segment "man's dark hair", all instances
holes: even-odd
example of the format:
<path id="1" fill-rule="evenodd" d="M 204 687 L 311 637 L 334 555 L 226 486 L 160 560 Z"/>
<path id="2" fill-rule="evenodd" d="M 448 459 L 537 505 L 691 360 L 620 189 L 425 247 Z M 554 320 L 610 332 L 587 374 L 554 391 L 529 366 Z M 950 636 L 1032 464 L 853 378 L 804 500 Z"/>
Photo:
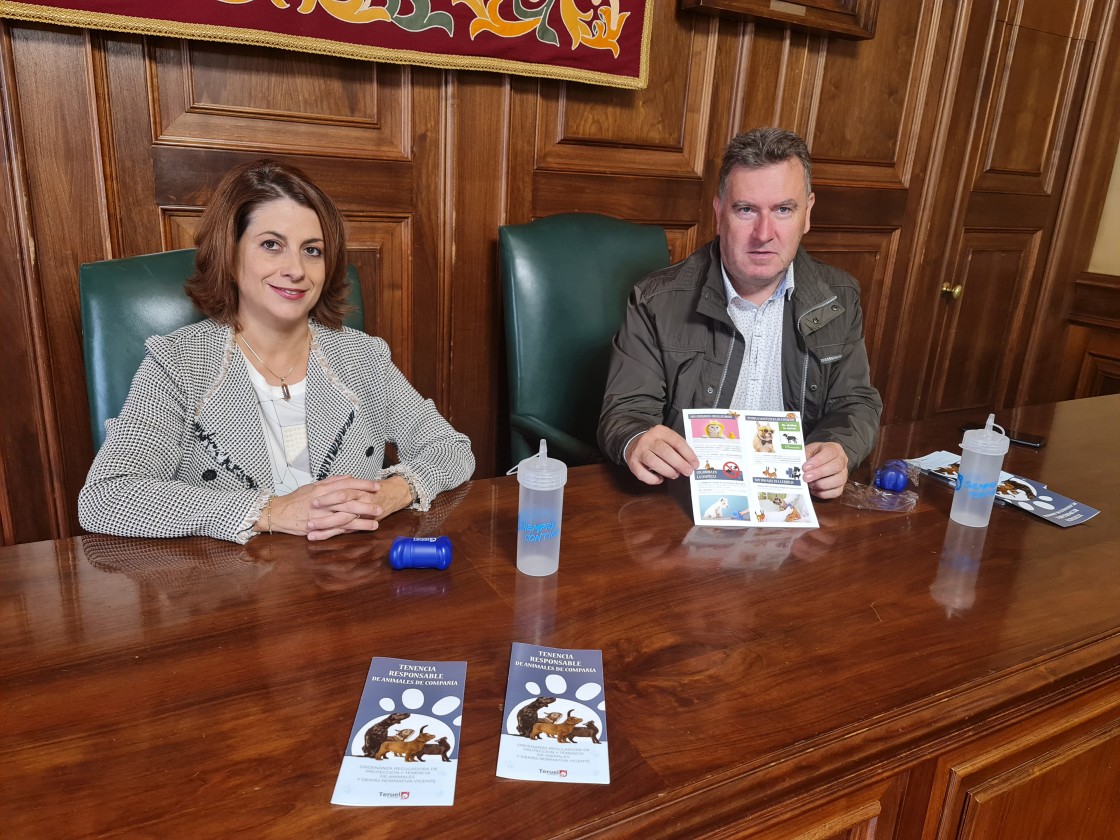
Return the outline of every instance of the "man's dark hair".
<path id="1" fill-rule="evenodd" d="M 805 176 L 807 194 L 812 191 L 811 180 L 812 163 L 807 145 L 799 135 L 781 128 L 769 127 L 753 129 L 736 135 L 729 143 L 725 151 L 719 174 L 719 195 L 724 194 L 728 177 L 735 167 L 757 169 L 794 159 L 801 163 Z"/>

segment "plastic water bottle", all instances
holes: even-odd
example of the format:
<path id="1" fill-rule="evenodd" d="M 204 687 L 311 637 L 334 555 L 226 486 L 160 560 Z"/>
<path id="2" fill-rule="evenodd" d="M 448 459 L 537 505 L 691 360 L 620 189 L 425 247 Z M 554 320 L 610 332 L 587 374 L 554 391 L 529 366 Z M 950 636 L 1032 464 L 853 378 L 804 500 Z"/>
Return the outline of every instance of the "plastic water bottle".
<path id="1" fill-rule="evenodd" d="M 986 527 L 989 521 L 1004 457 L 1011 444 L 1002 427 L 994 425 L 994 414 L 990 414 L 984 429 L 965 431 L 961 446 L 962 454 L 950 516 L 953 521 L 972 527 Z"/>
<path id="2" fill-rule="evenodd" d="M 555 573 L 558 569 L 564 484 L 567 476 L 567 467 L 562 461 L 548 457 L 546 441 L 542 438 L 538 454 L 521 461 L 516 470 L 520 487 L 517 533 L 517 567 L 520 572 L 534 576 L 547 576 Z"/>

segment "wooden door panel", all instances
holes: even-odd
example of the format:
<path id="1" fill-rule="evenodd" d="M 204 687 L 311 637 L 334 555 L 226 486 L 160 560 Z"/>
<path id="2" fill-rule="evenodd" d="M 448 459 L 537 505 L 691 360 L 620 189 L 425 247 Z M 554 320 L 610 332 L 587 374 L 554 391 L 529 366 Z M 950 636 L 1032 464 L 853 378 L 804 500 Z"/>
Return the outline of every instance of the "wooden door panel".
<path id="1" fill-rule="evenodd" d="M 542 83 L 543 95 L 537 117 L 535 167 L 539 170 L 610 172 L 615 174 L 702 177 L 705 164 L 705 148 L 709 124 L 707 104 L 714 73 L 719 19 L 696 15 L 684 17 L 685 25 L 676 25 L 674 4 L 664 3 L 653 5 L 655 31 L 659 31 L 658 51 L 674 59 L 651 62 L 649 86 L 640 92 L 573 84 Z"/>
<path id="2" fill-rule="evenodd" d="M 865 42 L 831 40 L 823 57 L 818 100 L 810 134 L 805 135 L 813 152 L 814 180 L 843 182 L 846 186 L 908 186 L 920 135 L 917 129 L 928 84 L 929 65 L 936 45 L 927 37 L 932 21 L 920 4 L 898 4 L 906 7 L 882 16 L 877 37 Z M 880 67 L 882 72 L 867 74 L 866 67 Z"/>
<path id="3" fill-rule="evenodd" d="M 1114 838 L 1120 814 L 1116 798 L 1102 793 L 1120 790 L 1120 723 L 1114 686 L 1110 697 L 1107 691 L 1097 693 L 1101 700 L 1095 703 L 1078 703 L 1079 708 L 1057 714 L 1049 713 L 1019 727 L 1019 737 L 1009 734 L 987 738 L 978 745 L 959 748 L 943 758 L 927 823 L 927 836 L 941 840 L 1050 840 L 1054 838 Z"/>
<path id="4" fill-rule="evenodd" d="M 944 156 L 930 201 L 929 233 L 911 294 L 923 307 L 936 301 L 943 285 L 964 287 L 964 295 L 955 305 L 942 298 L 932 320 L 924 309 L 914 310 L 911 332 L 930 329 L 926 360 L 911 356 L 910 367 L 925 367 L 924 384 L 913 397 L 920 416 L 961 408 L 992 410 L 1009 405 L 1018 389 L 1025 346 L 1019 326 L 1034 323 L 1038 310 L 1039 288 L 1059 210 L 1089 68 L 1085 43 L 1069 37 L 1080 32 L 1091 2 L 1063 4 L 1063 10 L 1051 11 L 1045 0 L 989 0 L 962 7 L 955 23 L 954 48 L 969 56 L 948 92 L 940 119 Z M 915 339 L 906 352 L 919 354 L 922 341 Z"/>
<path id="5" fill-rule="evenodd" d="M 753 840 L 891 840 L 896 834 L 903 795 L 909 780 L 908 774 L 904 773 L 868 785 L 852 786 L 841 795 L 822 805 L 818 802 L 808 809 L 783 808 L 780 813 L 752 814 L 740 823 L 725 825 L 723 829 L 703 836 L 725 838 L 749 837 Z"/>
<path id="6" fill-rule="evenodd" d="M 918 788 L 903 807 L 909 833 L 930 840 L 1037 840 L 1113 838 L 1120 814 L 1114 797 L 1101 797 L 1102 792 L 1120 789 L 1120 699 L 1115 682 L 1106 682 L 1090 692 L 1054 705 L 1052 697 L 1040 697 L 1037 710 L 992 731 L 983 727 L 976 738 L 959 740 L 933 762 L 928 789 Z M 925 809 L 919 833 L 916 817 Z"/>
<path id="7" fill-rule="evenodd" d="M 972 188 L 984 191 L 1047 195 L 1051 194 L 1059 161 L 1056 152 L 1067 129 L 1080 79 L 1078 71 L 1082 64 L 1083 44 L 1052 34 L 1019 28 L 1009 33 L 1006 54 L 1001 48 L 1002 68 L 994 93 L 991 123 L 984 131 L 985 143 L 980 171 Z"/>
<path id="8" fill-rule="evenodd" d="M 1021 357 L 1014 340 L 1022 321 L 1022 300 L 1036 269 L 1037 253 L 1041 238 L 1041 232 L 966 232 L 952 279 L 964 289 L 958 301 L 942 296 L 941 306 L 947 308 L 945 338 L 934 361 L 936 371 L 934 413 L 970 408 L 990 407 L 992 395 L 1002 390 Z"/>
<path id="9" fill-rule="evenodd" d="M 403 68 L 329 57 L 284 52 L 262 48 L 163 40 L 155 40 L 150 51 L 155 75 L 153 96 L 158 103 L 155 121 L 156 143 L 193 144 L 291 154 L 330 155 L 348 158 L 406 159 L 408 146 L 404 137 Z"/>
<path id="10" fill-rule="evenodd" d="M 1063 836 L 1105 838 L 1119 829 L 1120 805 L 1103 791 L 1120 791 L 1120 721 L 1064 748 L 1036 757 L 1006 773 L 997 775 L 970 789 L 965 803 L 960 840 L 1048 840 Z M 1062 796 L 1050 795 L 1061 790 Z"/>

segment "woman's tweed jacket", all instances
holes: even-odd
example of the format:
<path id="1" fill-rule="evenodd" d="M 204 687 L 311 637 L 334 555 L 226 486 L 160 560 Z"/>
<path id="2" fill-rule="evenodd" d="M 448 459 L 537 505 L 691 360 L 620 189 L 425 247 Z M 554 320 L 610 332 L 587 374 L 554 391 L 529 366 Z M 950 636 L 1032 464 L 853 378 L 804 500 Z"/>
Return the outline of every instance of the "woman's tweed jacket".
<path id="1" fill-rule="evenodd" d="M 135 376 L 120 416 L 106 423 L 107 435 L 79 496 L 79 519 L 85 530 L 122 536 L 163 537 L 202 535 L 244 543 L 253 535 L 251 528 L 273 490 L 273 478 L 256 397 L 243 355 L 235 348 L 232 330 L 209 319 L 147 341 L 147 354 Z M 426 511 L 434 496 L 469 479 L 475 464 L 468 439 L 454 430 L 429 401 L 422 398 L 393 364 L 385 341 L 347 328 L 335 332 L 311 321 L 312 343 L 306 383 L 307 433 L 311 473 L 318 480 L 334 474 L 374 480 L 399 473 L 410 481 L 420 497 L 413 507 Z M 386 441 L 394 442 L 401 462 L 383 470 Z"/>

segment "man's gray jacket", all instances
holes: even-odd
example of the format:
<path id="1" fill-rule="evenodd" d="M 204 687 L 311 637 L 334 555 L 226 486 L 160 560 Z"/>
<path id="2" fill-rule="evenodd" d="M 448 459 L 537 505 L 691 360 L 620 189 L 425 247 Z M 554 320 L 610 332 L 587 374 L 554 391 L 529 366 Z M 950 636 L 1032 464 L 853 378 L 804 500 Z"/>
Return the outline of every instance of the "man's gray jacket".
<path id="1" fill-rule="evenodd" d="M 729 408 L 746 348 L 728 313 L 717 238 L 679 263 L 648 275 L 633 288 L 622 327 L 614 340 L 598 432 L 599 447 L 609 459 L 622 465 L 626 444 L 637 435 L 661 423 L 683 434 L 682 410 L 690 408 Z M 794 261 L 794 292 L 785 305 L 782 345 L 782 385 L 785 410 L 801 412 L 807 442 L 835 441 L 845 449 L 851 471 L 870 453 L 876 439 L 882 407 L 880 396 L 870 382 L 858 282 L 847 273 L 823 264 L 799 249 Z"/>

